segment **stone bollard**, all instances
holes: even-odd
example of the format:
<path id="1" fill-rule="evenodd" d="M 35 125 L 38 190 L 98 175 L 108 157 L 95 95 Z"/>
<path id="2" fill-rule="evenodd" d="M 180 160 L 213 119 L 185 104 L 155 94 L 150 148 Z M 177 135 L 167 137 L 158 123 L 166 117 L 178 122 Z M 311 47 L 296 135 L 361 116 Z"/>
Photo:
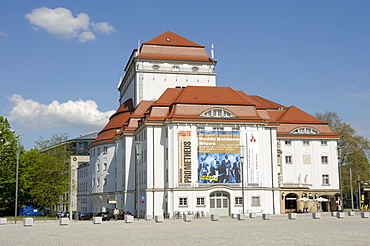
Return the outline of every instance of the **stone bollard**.
<path id="1" fill-rule="evenodd" d="M 60 218 L 59 220 L 59 224 L 62 225 L 68 225 L 69 223 L 69 218 Z"/>
<path id="2" fill-rule="evenodd" d="M 297 218 L 297 214 L 295 213 L 288 213 L 288 218 L 291 219 L 296 219 Z"/>
<path id="3" fill-rule="evenodd" d="M 210 217 L 212 221 L 218 221 L 219 219 L 219 215 L 217 214 L 211 214 L 211 217 Z"/>
<path id="4" fill-rule="evenodd" d="M 183 217 L 184 222 L 191 222 L 192 220 L 192 215 L 190 214 L 184 214 Z"/>
<path id="5" fill-rule="evenodd" d="M 337 214 L 337 218 L 344 218 L 345 217 L 345 213 L 343 212 L 338 212 Z"/>
<path id="6" fill-rule="evenodd" d="M 348 216 L 355 216 L 355 211 L 348 211 Z"/>
<path id="7" fill-rule="evenodd" d="M 233 218 L 231 219 L 237 219 L 238 218 L 238 214 L 234 213 L 233 213 L 231 217 Z"/>
<path id="8" fill-rule="evenodd" d="M 155 220 L 158 224 L 159 223 L 163 222 L 163 215 L 157 215 L 155 216 Z"/>
<path id="9" fill-rule="evenodd" d="M 337 217 L 337 213 L 339 212 L 336 211 L 332 211 L 331 214 L 332 217 Z"/>
<path id="10" fill-rule="evenodd" d="M 256 213 L 249 213 L 249 218 L 256 218 Z"/>
<path id="11" fill-rule="evenodd" d="M 7 218 L 0 218 L 0 225 L 6 225 L 7 223 Z"/>
<path id="12" fill-rule="evenodd" d="M 102 222 L 102 217 L 93 217 L 93 224 L 101 224 Z"/>
<path id="13" fill-rule="evenodd" d="M 321 213 L 315 212 L 313 213 L 312 214 L 312 218 L 315 219 L 321 219 Z"/>
<path id="14" fill-rule="evenodd" d="M 145 215 L 145 220 L 147 221 L 151 221 L 152 217 L 151 215 Z"/>
<path id="15" fill-rule="evenodd" d="M 271 215 L 268 213 L 263 213 L 262 215 L 262 219 L 265 220 L 270 220 Z"/>
<path id="16" fill-rule="evenodd" d="M 125 223 L 133 223 L 134 219 L 135 218 L 131 215 L 126 215 L 125 218 Z"/>
<path id="17" fill-rule="evenodd" d="M 245 214 L 238 214 L 238 220 L 245 220 L 246 216 Z"/>
<path id="18" fill-rule="evenodd" d="M 23 224 L 25 227 L 28 226 L 34 226 L 34 219 L 32 218 L 23 218 Z"/>
<path id="19" fill-rule="evenodd" d="M 369 212 L 363 212 L 365 211 L 361 212 L 361 217 L 364 218 L 369 218 Z"/>

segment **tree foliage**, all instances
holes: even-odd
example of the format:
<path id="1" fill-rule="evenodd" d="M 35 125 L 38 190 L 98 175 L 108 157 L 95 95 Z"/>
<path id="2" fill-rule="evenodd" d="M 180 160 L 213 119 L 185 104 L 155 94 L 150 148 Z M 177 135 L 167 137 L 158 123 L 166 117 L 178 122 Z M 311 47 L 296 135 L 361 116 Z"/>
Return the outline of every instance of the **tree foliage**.
<path id="1" fill-rule="evenodd" d="M 328 111 L 324 114 L 318 113 L 317 112 L 315 116 L 319 119 L 328 122 L 329 126 L 334 133 L 338 135 L 341 138 L 338 140 L 339 164 L 341 168 L 342 186 L 343 194 L 345 198 L 350 196 L 350 167 L 352 170 L 352 181 L 354 185 L 358 179 L 362 181 L 370 181 L 369 170 L 370 172 L 370 166 L 368 157 L 370 153 L 370 141 L 366 138 L 356 135 L 356 131 L 348 124 L 344 123 L 342 119 L 334 112 L 328 112 Z"/>
<path id="2" fill-rule="evenodd" d="M 14 211 L 15 201 L 16 171 L 16 165 L 17 137 L 12 130 L 7 118 L 0 116 L 0 208 L 2 212 Z M 19 151 L 23 152 L 22 147 Z"/>
<path id="3" fill-rule="evenodd" d="M 36 148 L 26 152 L 20 145 L 19 173 L 18 198 L 18 206 L 31 205 L 41 209 L 50 208 L 59 203 L 61 195 L 69 189 L 70 172 L 69 159 L 71 155 L 70 148 L 66 140 L 69 137 L 65 134 L 56 134 L 47 140 L 42 138 L 35 142 Z M 14 215 L 15 207 L 16 171 L 17 135 L 11 130 L 11 126 L 6 118 L 0 116 L 0 213 L 10 215 Z"/>

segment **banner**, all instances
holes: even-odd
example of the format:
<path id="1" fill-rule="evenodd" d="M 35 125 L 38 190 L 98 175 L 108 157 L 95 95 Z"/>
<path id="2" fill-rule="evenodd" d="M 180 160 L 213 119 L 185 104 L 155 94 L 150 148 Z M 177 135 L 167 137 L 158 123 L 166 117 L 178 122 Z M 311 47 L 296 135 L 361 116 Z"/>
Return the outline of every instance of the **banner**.
<path id="1" fill-rule="evenodd" d="M 260 174 L 259 153 L 259 138 L 258 133 L 254 133 L 249 135 L 251 136 L 247 136 L 247 157 L 248 179 L 248 183 L 259 183 L 260 181 Z"/>
<path id="2" fill-rule="evenodd" d="M 240 131 L 198 131 L 198 159 L 199 163 L 198 170 L 198 177 L 199 183 L 240 183 L 241 174 L 240 171 Z"/>
<path id="3" fill-rule="evenodd" d="M 191 183 L 192 178 L 191 151 L 191 131 L 180 131 L 178 132 L 179 154 L 179 183 L 182 184 L 186 184 Z"/>

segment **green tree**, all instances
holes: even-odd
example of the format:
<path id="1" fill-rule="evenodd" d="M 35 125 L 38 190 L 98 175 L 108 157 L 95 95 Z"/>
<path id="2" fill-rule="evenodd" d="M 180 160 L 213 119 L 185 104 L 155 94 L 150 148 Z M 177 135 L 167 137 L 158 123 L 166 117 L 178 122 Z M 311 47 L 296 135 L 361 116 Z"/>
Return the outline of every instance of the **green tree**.
<path id="1" fill-rule="evenodd" d="M 338 147 L 340 155 L 339 158 L 339 164 L 341 168 L 342 184 L 342 190 L 344 198 L 350 198 L 350 176 L 349 171 L 351 167 L 352 170 L 352 181 L 355 186 L 358 176 L 361 181 L 366 181 L 370 180 L 369 172 L 370 168 L 368 157 L 370 153 L 370 141 L 366 138 L 356 135 L 356 131 L 348 124 L 344 123 L 342 119 L 334 112 L 328 112 L 328 110 L 325 114 L 317 113 L 314 115 L 319 119 L 328 122 L 329 126 L 333 132 L 341 138 L 338 141 Z"/>
<path id="2" fill-rule="evenodd" d="M 29 151 L 25 154 L 24 159 L 27 164 L 26 171 L 23 180 L 24 182 L 22 186 L 30 199 L 30 204 L 42 209 L 50 208 L 58 204 L 60 200 L 60 196 L 69 189 L 69 181 L 70 171 L 69 158 L 72 154 L 70 147 L 67 141 L 68 137 L 66 134 L 55 134 L 48 140 L 42 138 L 35 142 L 36 148 Z"/>
<path id="3" fill-rule="evenodd" d="M 6 117 L 0 116 L 0 212 L 7 214 L 13 214 L 15 206 L 16 172 L 16 163 L 17 141 L 17 136 L 12 129 Z M 23 147 L 18 145 L 20 153 L 23 153 Z"/>

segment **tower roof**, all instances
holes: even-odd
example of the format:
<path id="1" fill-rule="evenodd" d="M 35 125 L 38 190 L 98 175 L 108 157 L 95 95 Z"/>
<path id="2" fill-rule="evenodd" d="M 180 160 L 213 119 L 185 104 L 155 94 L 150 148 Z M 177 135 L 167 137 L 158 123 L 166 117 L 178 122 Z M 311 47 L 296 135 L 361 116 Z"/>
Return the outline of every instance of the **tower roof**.
<path id="1" fill-rule="evenodd" d="M 149 45 L 157 45 L 174 46 L 178 46 L 197 47 L 204 48 L 204 47 L 189 40 L 170 31 L 166 31 L 160 35 L 142 44 Z"/>

